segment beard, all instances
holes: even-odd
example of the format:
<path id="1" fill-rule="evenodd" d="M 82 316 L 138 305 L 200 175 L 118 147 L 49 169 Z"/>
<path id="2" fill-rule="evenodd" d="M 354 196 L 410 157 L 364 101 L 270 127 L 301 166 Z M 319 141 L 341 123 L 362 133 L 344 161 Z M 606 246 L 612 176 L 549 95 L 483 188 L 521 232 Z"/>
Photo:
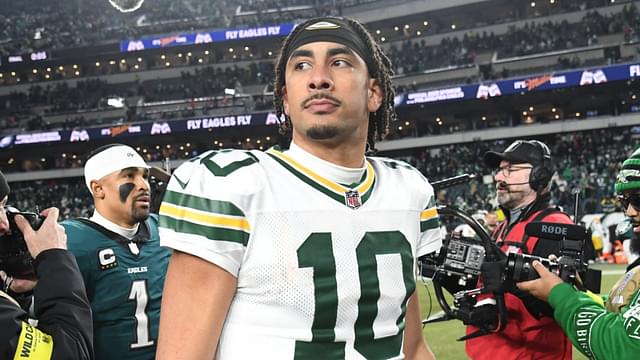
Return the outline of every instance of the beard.
<path id="1" fill-rule="evenodd" d="M 136 207 L 134 202 L 132 206 L 131 212 L 132 220 L 137 223 L 145 221 L 149 216 L 150 215 L 150 211 L 149 207 L 142 208 L 138 207 Z"/>
<path id="2" fill-rule="evenodd" d="M 306 131 L 306 135 L 310 138 L 314 140 L 327 140 L 335 138 L 339 133 L 339 129 L 335 126 L 322 125 L 318 125 L 310 128 Z"/>
<path id="3" fill-rule="evenodd" d="M 522 191 L 511 191 L 507 190 L 506 192 L 498 193 L 497 199 L 499 204 L 506 209 L 510 210 L 514 209 L 520 205 L 521 205 L 526 195 L 526 193 Z"/>

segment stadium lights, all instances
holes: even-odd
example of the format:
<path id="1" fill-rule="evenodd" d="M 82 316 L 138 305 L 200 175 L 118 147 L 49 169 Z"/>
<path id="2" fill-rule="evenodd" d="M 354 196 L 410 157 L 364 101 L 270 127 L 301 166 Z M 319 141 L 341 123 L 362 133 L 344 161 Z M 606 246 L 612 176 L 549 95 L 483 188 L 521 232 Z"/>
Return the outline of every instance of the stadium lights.
<path id="1" fill-rule="evenodd" d="M 116 63 L 116 61 L 114 60 L 110 60 L 109 63 L 111 65 L 115 65 Z"/>
<path id="2" fill-rule="evenodd" d="M 65 68 L 61 65 L 58 67 L 59 71 L 63 71 L 64 69 Z"/>
<path id="3" fill-rule="evenodd" d="M 137 64 L 135 64 L 134 66 L 134 70 L 135 68 L 136 70 L 139 69 L 139 65 Z"/>
<path id="4" fill-rule="evenodd" d="M 155 149 L 156 147 L 156 150 L 160 150 L 160 145 L 156 145 Z"/>
<path id="5" fill-rule="evenodd" d="M 272 51 L 268 51 L 268 56 L 272 56 L 273 55 Z"/>
<path id="6" fill-rule="evenodd" d="M 551 112 L 555 113 L 557 110 L 554 106 L 551 110 Z"/>
<path id="7" fill-rule="evenodd" d="M 385 42 L 386 40 L 386 38 L 384 37 L 382 37 L 380 38 L 381 42 Z"/>
<path id="8" fill-rule="evenodd" d="M 201 64 L 203 63 L 203 59 L 201 57 L 199 60 L 198 58 L 198 63 L 202 63 Z"/>
<path id="9" fill-rule="evenodd" d="M 38 70 L 36 69 L 34 69 L 32 70 L 33 74 L 37 74 L 38 72 Z"/>
<path id="10" fill-rule="evenodd" d="M 549 3 L 551 4 L 555 4 L 555 0 L 550 0 Z"/>
<path id="11" fill-rule="evenodd" d="M 169 144 L 167 144 L 166 147 L 167 149 L 171 149 L 171 145 Z"/>
<path id="12" fill-rule="evenodd" d="M 80 72 L 76 70 L 74 73 L 77 77 L 78 76 L 80 75 Z"/>
<path id="13" fill-rule="evenodd" d="M 77 159 L 77 155 L 75 154 L 73 154 L 72 156 L 72 160 L 73 158 L 74 160 Z"/>
<path id="14" fill-rule="evenodd" d="M 78 69 L 78 65 L 76 64 L 75 63 L 72 67 L 74 68 L 72 69 Z"/>
<path id="15" fill-rule="evenodd" d="M 170 67 L 171 65 L 171 63 L 167 61 L 165 64 L 166 67 Z"/>
<path id="16" fill-rule="evenodd" d="M 205 50 L 204 53 L 205 55 L 209 55 L 209 50 Z"/>
<path id="17" fill-rule="evenodd" d="M 233 48 L 229 48 L 228 50 L 231 54 L 232 52 L 233 54 L 234 50 Z"/>
<path id="18" fill-rule="evenodd" d="M 141 151 L 146 154 L 148 151 L 146 148 Z"/>
<path id="19" fill-rule="evenodd" d="M 381 30 L 379 29 L 378 29 L 375 31 L 377 35 L 380 35 L 381 34 Z"/>
<path id="20" fill-rule="evenodd" d="M 576 112 L 575 115 L 576 117 L 580 117 L 581 115 L 581 113 L 580 112 Z"/>
<path id="21" fill-rule="evenodd" d="M 0 78 L 3 78 L 4 75 L 1 73 L 0 74 Z"/>
<path id="22" fill-rule="evenodd" d="M 42 163 L 43 162 L 46 162 L 46 157 L 45 159 L 44 157 L 40 159 Z"/>
<path id="23" fill-rule="evenodd" d="M 481 119 L 482 121 L 486 121 L 487 119 L 487 117 L 486 116 L 482 116 Z"/>
<path id="24" fill-rule="evenodd" d="M 421 35 L 421 31 L 418 30 L 416 33 L 417 36 L 420 36 Z"/>
<path id="25" fill-rule="evenodd" d="M 410 25 L 409 24 L 405 24 L 404 27 L 404 29 L 409 29 L 410 27 Z"/>
<path id="26" fill-rule="evenodd" d="M 167 57 L 166 56 L 165 54 L 162 54 L 160 58 L 163 60 Z"/>
<path id="27" fill-rule="evenodd" d="M 534 111 L 534 107 L 532 106 L 531 106 L 527 109 L 529 109 L 529 112 L 533 112 Z"/>
<path id="28" fill-rule="evenodd" d="M 101 63 L 100 65 L 100 62 L 96 62 L 95 65 L 96 67 L 100 67 Z"/>
<path id="29" fill-rule="evenodd" d="M 245 51 L 249 51 L 249 47 L 247 46 L 245 46 L 244 49 Z"/>
<path id="30" fill-rule="evenodd" d="M 50 79 L 50 75 L 49 74 L 45 74 L 45 79 Z"/>
<path id="31" fill-rule="evenodd" d="M 261 140 L 259 139 L 257 139 L 256 142 L 257 144 L 261 144 Z"/>
<path id="32" fill-rule="evenodd" d="M 187 146 L 185 147 L 191 147 L 191 145 L 188 141 L 185 145 Z"/>
<path id="33" fill-rule="evenodd" d="M 125 64 L 126 62 L 126 58 L 125 60 L 124 58 L 120 60 L 121 65 L 122 64 Z"/>
<path id="34" fill-rule="evenodd" d="M 528 115 L 527 111 L 523 111 L 522 114 L 523 116 L 527 116 Z"/>
<path id="35" fill-rule="evenodd" d="M 8 164 L 11 164 L 15 161 L 14 158 L 10 158 L 8 161 Z"/>
<path id="36" fill-rule="evenodd" d="M 140 151 L 140 147 L 136 147 L 136 151 Z"/>
<path id="37" fill-rule="evenodd" d="M 403 130 L 403 127 L 402 126 L 398 126 L 398 130 L 401 131 Z"/>
<path id="38" fill-rule="evenodd" d="M 251 142 L 251 138 L 247 138 L 245 139 L 247 143 Z"/>
<path id="39" fill-rule="evenodd" d="M 410 126 L 410 122 L 408 121 L 406 121 L 405 124 L 405 126 Z"/>
<path id="40" fill-rule="evenodd" d="M 140 57 L 138 57 L 137 60 L 138 62 L 142 62 L 143 59 Z"/>
<path id="41" fill-rule="evenodd" d="M 532 8 L 536 6 L 536 4 L 533 0 L 530 4 L 530 5 Z"/>
<path id="42" fill-rule="evenodd" d="M 183 57 L 183 54 L 182 53 L 178 53 L 178 57 L 181 58 Z"/>
<path id="43" fill-rule="evenodd" d="M 66 158 L 67 157 L 66 153 L 63 153 L 61 154 L 62 158 Z"/>
<path id="44" fill-rule="evenodd" d="M 268 135 L 266 138 L 267 141 L 270 141 L 271 139 Z"/>
<path id="45" fill-rule="evenodd" d="M 451 27 L 452 30 L 455 30 L 456 29 L 456 25 L 454 24 L 452 24 Z"/>
<path id="46" fill-rule="evenodd" d="M 188 52 L 187 55 L 187 57 L 191 57 L 192 56 L 192 52 Z"/>
<path id="47" fill-rule="evenodd" d="M 51 72 L 52 71 L 51 67 L 47 67 L 46 70 L 47 72 Z"/>
<path id="48" fill-rule="evenodd" d="M 399 27 L 397 26 L 395 26 L 394 29 L 395 31 L 399 31 Z"/>
<path id="49" fill-rule="evenodd" d="M 560 119 L 560 115 L 558 114 L 557 114 L 553 117 L 557 120 Z"/>
<path id="50" fill-rule="evenodd" d="M 634 93 L 631 98 L 634 100 L 636 100 L 637 97 Z"/>
<path id="51" fill-rule="evenodd" d="M 217 145 L 218 143 L 217 139 L 216 141 L 215 139 L 213 142 L 214 145 Z"/>
<path id="52" fill-rule="evenodd" d="M 423 24 L 425 27 L 428 26 L 429 22 L 425 20 L 423 23 Z"/>
<path id="53" fill-rule="evenodd" d="M 182 151 L 184 151 L 184 146 L 180 146 L 179 149 Z"/>
<path id="54" fill-rule="evenodd" d="M 16 75 L 15 71 L 12 71 L 11 74 L 12 77 L 15 77 Z"/>

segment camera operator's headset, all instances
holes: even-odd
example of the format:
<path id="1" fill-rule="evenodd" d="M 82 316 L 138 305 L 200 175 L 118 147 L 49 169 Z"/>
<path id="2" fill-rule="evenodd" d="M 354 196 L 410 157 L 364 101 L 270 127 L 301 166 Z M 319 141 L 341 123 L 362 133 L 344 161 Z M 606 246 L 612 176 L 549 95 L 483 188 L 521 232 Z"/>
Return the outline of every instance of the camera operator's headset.
<path id="1" fill-rule="evenodd" d="M 529 184 L 532 189 L 538 193 L 540 193 L 550 182 L 554 172 L 553 169 L 553 164 L 551 160 L 551 155 L 550 150 L 547 145 L 540 141 L 536 140 L 531 140 L 527 142 L 536 146 L 539 147 L 542 155 L 542 161 L 536 165 L 533 166 L 529 176 Z"/>
<path id="2" fill-rule="evenodd" d="M 548 146 L 542 142 L 537 140 L 521 140 L 514 143 L 511 147 L 516 147 L 521 144 L 526 142 L 539 148 L 542 156 L 542 161 L 534 165 L 530 172 L 528 182 L 530 187 L 539 195 L 549 184 L 554 173 L 550 150 Z M 496 244 L 500 247 L 504 245 L 512 245 L 521 249 L 526 254 L 530 253 L 526 245 L 529 237 L 530 236 L 526 235 L 520 242 L 500 241 Z M 541 211 L 532 221 L 540 221 L 547 216 L 553 213 L 561 212 L 557 207 L 550 207 Z M 505 231 L 507 232 L 510 230 L 503 227 L 508 227 L 507 223 L 496 229 L 495 235 Z M 503 238 L 507 235 L 504 233 Z"/>

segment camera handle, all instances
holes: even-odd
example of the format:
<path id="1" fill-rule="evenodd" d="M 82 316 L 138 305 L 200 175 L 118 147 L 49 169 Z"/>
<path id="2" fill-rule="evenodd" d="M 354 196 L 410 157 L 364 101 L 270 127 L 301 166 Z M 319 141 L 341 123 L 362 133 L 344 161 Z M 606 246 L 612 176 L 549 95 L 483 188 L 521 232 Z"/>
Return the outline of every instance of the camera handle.
<path id="1" fill-rule="evenodd" d="M 485 250 L 485 259 L 489 261 L 498 261 L 501 257 L 500 251 L 495 244 L 489 233 L 469 215 L 465 212 L 457 208 L 445 205 L 437 207 L 437 212 L 441 215 L 457 217 L 471 227 L 479 237 L 481 243 Z M 502 331 L 506 325 L 507 319 L 507 314 L 506 305 L 504 299 L 504 293 L 494 293 L 494 298 L 496 302 L 497 316 L 496 326 L 480 329 L 472 333 L 459 338 L 458 341 L 462 341 L 497 332 Z M 440 305 L 445 313 L 442 317 L 423 321 L 423 324 L 451 319 L 459 319 L 461 314 L 457 310 L 451 309 L 444 296 L 442 285 L 439 281 L 437 276 L 434 276 L 433 281 L 434 291 Z M 462 300 L 483 292 L 483 287 L 459 294 Z"/>

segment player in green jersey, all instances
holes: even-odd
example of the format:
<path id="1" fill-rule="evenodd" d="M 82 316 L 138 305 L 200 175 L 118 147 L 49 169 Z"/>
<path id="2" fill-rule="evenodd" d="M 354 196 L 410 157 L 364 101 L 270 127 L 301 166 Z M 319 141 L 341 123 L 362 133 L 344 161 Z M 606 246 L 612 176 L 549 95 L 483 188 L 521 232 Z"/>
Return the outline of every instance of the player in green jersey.
<path id="1" fill-rule="evenodd" d="M 157 217 L 150 214 L 149 168 L 140 155 L 128 146 L 116 144 L 97 149 L 87 160 L 84 170 L 86 184 L 94 198 L 95 210 L 90 219 L 80 218 L 66 221 L 62 223 L 66 231 L 69 249 L 75 255 L 83 277 L 93 312 L 94 330 L 94 343 L 96 359 L 154 359 L 156 347 L 161 299 L 165 273 L 170 253 L 168 249 L 160 247 L 159 242 Z"/>
<path id="2" fill-rule="evenodd" d="M 569 337 L 574 345 L 583 353 L 593 359 L 613 359 L 617 360 L 638 359 L 640 352 L 640 265 L 640 258 L 629 265 L 625 274 L 613 287 L 605 302 L 578 291 L 549 271 L 538 262 L 534 262 L 534 266 L 542 278 L 519 284 L 520 289 L 531 292 L 534 296 L 547 301 L 554 309 L 554 318 Z M 617 177 L 615 187 L 631 223 L 635 235 L 632 245 L 632 251 L 638 252 L 637 236 L 640 232 L 640 149 L 637 149 L 624 163 Z"/>

